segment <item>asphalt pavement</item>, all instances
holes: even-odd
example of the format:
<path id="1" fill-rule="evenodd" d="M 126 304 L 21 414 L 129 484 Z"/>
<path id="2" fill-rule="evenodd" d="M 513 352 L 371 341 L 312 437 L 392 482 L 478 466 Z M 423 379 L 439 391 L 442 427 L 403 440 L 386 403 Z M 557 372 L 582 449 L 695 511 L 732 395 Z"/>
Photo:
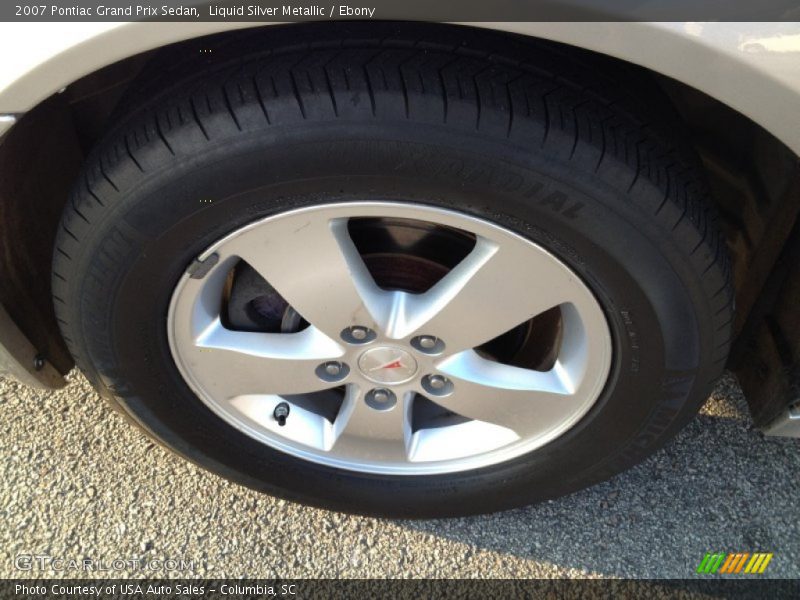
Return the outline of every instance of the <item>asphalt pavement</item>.
<path id="1" fill-rule="evenodd" d="M 119 561 L 184 560 L 192 572 L 174 571 L 155 575 L 217 577 L 544 577 L 692 577 L 705 552 L 774 552 L 765 576 L 800 578 L 800 441 L 766 438 L 753 428 L 741 393 L 731 375 L 723 379 L 699 416 L 670 445 L 637 467 L 605 483 L 561 499 L 526 508 L 480 517 L 424 521 L 382 520 L 328 512 L 261 495 L 212 475 L 159 447 L 110 409 L 78 373 L 71 373 L 68 387 L 56 392 L 38 391 L 0 377 L 0 577 L 92 576 L 93 572 L 73 573 L 52 569 L 19 570 L 19 557 L 38 555 L 70 560 Z M 140 577 L 153 575 L 133 566 L 114 574 Z"/>

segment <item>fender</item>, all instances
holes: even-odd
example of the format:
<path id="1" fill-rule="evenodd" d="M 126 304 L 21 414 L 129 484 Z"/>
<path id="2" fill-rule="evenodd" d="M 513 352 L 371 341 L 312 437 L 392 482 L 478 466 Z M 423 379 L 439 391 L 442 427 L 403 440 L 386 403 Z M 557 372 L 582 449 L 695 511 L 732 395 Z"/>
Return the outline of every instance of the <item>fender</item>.
<path id="1" fill-rule="evenodd" d="M 800 120 L 785 117 L 800 110 L 800 23 L 642 23 L 638 22 L 586 23 L 501 22 L 459 24 L 505 31 L 563 43 L 604 54 L 639 65 L 693 87 L 726 104 L 759 124 L 800 155 Z M 224 31 L 253 27 L 248 23 L 202 22 L 198 23 L 135 23 L 0 23 L 0 56 L 4 56 L 0 79 L 0 114 L 7 118 L 0 121 L 0 134 L 13 123 L 13 117 L 28 111 L 48 97 L 77 79 L 121 59 L 171 43 Z"/>

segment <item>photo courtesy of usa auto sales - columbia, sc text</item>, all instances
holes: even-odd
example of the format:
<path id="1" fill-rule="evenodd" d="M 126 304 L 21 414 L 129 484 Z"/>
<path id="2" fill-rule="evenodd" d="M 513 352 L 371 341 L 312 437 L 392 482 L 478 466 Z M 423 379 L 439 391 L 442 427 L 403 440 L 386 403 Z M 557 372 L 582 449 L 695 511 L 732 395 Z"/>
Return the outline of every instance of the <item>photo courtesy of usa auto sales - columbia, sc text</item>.
<path id="1" fill-rule="evenodd" d="M 124 7 L 105 6 L 101 4 L 96 6 L 17 5 L 15 13 L 19 16 L 65 17 L 136 17 L 141 18 L 164 17 L 200 18 L 200 12 L 197 6 L 167 6 L 131 5 Z M 221 6 L 211 5 L 206 8 L 209 17 L 225 18 L 238 17 L 318 17 L 323 18 L 350 17 L 373 18 L 375 13 L 375 7 L 359 7 L 335 4 L 330 6 L 313 5 L 300 7 L 288 5 L 272 6 L 246 5 Z"/>
<path id="2" fill-rule="evenodd" d="M 236 596 L 253 594 L 259 596 L 295 596 L 297 592 L 297 584 L 266 585 L 222 584 L 214 588 L 195 584 L 176 584 L 170 585 L 160 584 L 116 583 L 109 584 L 54 584 L 47 586 L 39 584 L 30 585 L 22 584 L 15 584 L 14 593 L 18 594 L 46 596 L 48 592 L 55 596 L 75 595 L 101 597 L 102 594 L 113 595 L 169 595 L 174 594 L 192 596 L 202 596 L 207 591 L 225 596 L 229 595 Z"/>

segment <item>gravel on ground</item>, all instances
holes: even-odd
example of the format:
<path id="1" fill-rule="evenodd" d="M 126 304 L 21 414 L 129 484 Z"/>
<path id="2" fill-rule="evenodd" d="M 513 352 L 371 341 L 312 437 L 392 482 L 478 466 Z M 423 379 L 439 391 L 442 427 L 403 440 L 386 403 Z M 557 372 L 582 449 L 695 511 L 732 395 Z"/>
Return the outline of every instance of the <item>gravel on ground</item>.
<path id="1" fill-rule="evenodd" d="M 31 389 L 8 379 L 0 379 L 0 457 L 0 577 L 93 576 L 53 570 L 18 571 L 14 563 L 20 555 L 42 555 L 80 560 L 181 559 L 191 562 L 193 571 L 156 574 L 177 577 L 463 577 L 544 578 L 569 577 L 692 577 L 705 552 L 774 552 L 766 576 L 800 577 L 800 444 L 797 440 L 766 438 L 753 428 L 742 394 L 732 376 L 725 376 L 698 416 L 672 443 L 637 467 L 605 483 L 561 499 L 521 509 L 480 517 L 422 521 L 384 520 L 341 514 L 302 506 L 260 494 L 221 479 L 164 450 L 110 409 L 78 372 L 72 372 L 66 388 L 53 392 Z M 155 574 L 130 569 L 114 573 L 119 576 L 151 577 Z"/>

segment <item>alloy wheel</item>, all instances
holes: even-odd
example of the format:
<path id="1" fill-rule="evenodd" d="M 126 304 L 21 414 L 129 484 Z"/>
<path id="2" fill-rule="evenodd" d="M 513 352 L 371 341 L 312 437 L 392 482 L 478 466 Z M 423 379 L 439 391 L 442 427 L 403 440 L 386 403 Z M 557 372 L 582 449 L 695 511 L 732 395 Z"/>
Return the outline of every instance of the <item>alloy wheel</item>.
<path id="1" fill-rule="evenodd" d="M 565 263 L 538 245 L 498 225 L 461 213 L 427 206 L 386 202 L 350 202 L 309 207 L 272 216 L 234 231 L 205 250 L 178 283 L 172 297 L 167 324 L 171 351 L 181 375 L 201 400 L 227 423 L 273 448 L 319 464 L 366 473 L 418 475 L 455 472 L 497 464 L 533 450 L 564 434 L 594 405 L 608 378 L 612 354 L 610 333 L 603 311 L 586 284 Z M 236 316 L 243 297 L 257 317 L 243 321 Z"/>

